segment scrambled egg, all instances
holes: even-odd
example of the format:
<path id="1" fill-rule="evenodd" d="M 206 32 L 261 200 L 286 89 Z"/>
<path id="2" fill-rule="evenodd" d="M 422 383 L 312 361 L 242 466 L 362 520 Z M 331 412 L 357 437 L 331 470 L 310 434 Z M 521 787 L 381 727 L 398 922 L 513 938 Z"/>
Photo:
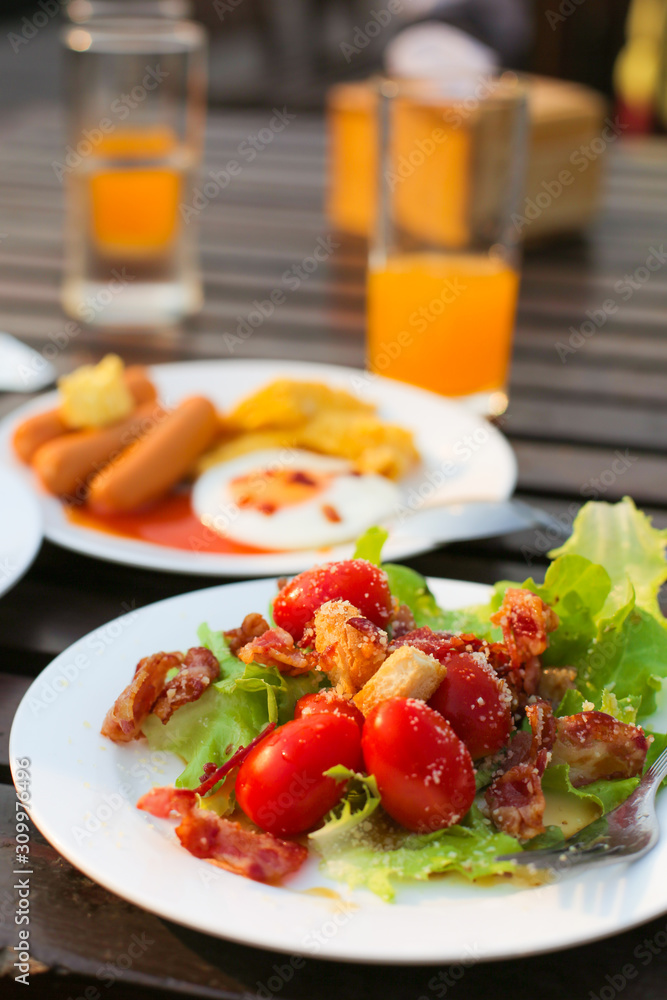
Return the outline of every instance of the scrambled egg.
<path id="1" fill-rule="evenodd" d="M 73 429 L 104 426 L 117 422 L 130 414 L 135 409 L 135 403 L 124 377 L 124 364 L 118 355 L 108 354 L 96 365 L 84 365 L 57 380 L 61 396 L 60 415 L 67 426 Z"/>
<path id="2" fill-rule="evenodd" d="M 223 421 L 223 437 L 216 447 L 201 458 L 197 469 L 200 473 L 213 466 L 249 452 L 269 448 L 300 448 L 350 460 L 362 472 L 375 473 L 398 480 L 418 458 L 412 434 L 404 428 L 384 422 L 376 415 L 375 408 L 343 390 L 331 388 L 323 384 L 280 379 L 269 384 L 242 401 Z"/>

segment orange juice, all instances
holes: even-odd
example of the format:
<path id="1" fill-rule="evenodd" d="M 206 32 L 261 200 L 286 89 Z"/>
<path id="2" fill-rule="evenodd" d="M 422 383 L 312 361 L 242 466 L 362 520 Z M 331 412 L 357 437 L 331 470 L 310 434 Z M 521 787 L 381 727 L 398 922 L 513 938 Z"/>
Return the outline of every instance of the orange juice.
<path id="1" fill-rule="evenodd" d="M 502 392 L 505 386 L 519 280 L 518 273 L 499 258 L 482 254 L 415 253 L 392 256 L 385 263 L 371 262 L 368 283 L 368 363 L 374 372 L 450 396 L 464 396 L 480 393 Z"/>
<path id="2" fill-rule="evenodd" d="M 176 149 L 176 141 L 171 129 L 156 127 L 151 129 L 122 130 L 105 136 L 96 149 L 98 168 L 89 178 L 90 218 L 93 240 L 99 253 L 106 255 L 122 255 L 126 257 L 144 257 L 163 253 L 173 241 L 177 228 L 182 172 L 164 163 Z"/>

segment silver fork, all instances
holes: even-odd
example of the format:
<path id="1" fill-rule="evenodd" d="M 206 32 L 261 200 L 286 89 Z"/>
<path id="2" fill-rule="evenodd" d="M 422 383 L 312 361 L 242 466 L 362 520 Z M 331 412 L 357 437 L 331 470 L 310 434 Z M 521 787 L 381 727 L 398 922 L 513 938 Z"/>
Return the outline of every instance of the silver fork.
<path id="1" fill-rule="evenodd" d="M 667 747 L 647 770 L 640 783 L 627 800 L 610 812 L 581 830 L 569 841 L 558 847 L 530 850 L 501 856 L 496 860 L 511 860 L 536 869 L 550 869 L 555 873 L 563 873 L 571 867 L 615 863 L 627 860 L 635 861 L 650 851 L 659 839 L 659 828 L 655 807 L 655 794 L 667 773 Z"/>

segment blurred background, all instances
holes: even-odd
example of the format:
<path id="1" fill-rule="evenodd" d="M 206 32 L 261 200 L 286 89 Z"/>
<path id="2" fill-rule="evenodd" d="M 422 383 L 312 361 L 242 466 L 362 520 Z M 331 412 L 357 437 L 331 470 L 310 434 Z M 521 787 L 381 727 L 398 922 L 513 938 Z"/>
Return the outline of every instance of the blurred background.
<path id="1" fill-rule="evenodd" d="M 317 109 L 323 105 L 328 87 L 335 82 L 362 78 L 380 69 L 385 48 L 408 26 L 434 22 L 456 26 L 495 51 L 502 66 L 585 84 L 626 104 L 649 105 L 651 112 L 633 124 L 643 130 L 662 127 L 660 88 L 664 88 L 664 0 L 400 0 L 381 30 L 362 31 L 376 13 L 388 9 L 383 0 L 168 0 L 162 6 L 170 15 L 188 15 L 204 23 L 210 32 L 210 105 L 259 106 L 285 100 L 298 109 Z M 141 5 L 145 12 L 160 7 L 160 0 L 145 0 L 143 5 L 127 0 L 4 0 L 2 7 L 2 45 L 0 49 L 0 103 L 6 107 L 50 97 L 60 85 L 57 34 L 64 19 L 84 20 L 93 13 L 127 13 Z"/>

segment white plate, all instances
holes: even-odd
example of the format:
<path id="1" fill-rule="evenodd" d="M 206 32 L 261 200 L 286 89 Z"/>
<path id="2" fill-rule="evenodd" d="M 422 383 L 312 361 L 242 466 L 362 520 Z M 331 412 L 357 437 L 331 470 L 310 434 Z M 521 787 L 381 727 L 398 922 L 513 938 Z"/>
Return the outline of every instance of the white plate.
<path id="1" fill-rule="evenodd" d="M 42 524 L 42 512 L 34 493 L 16 471 L 0 466 L 0 596 L 17 583 L 32 563 L 40 547 L 43 535 Z"/>
<path id="2" fill-rule="evenodd" d="M 150 371 L 162 399 L 171 406 L 192 393 L 207 395 L 223 410 L 274 378 L 285 377 L 322 381 L 346 389 L 379 406 L 380 416 L 413 430 L 423 463 L 401 483 L 402 501 L 408 504 L 422 493 L 430 503 L 457 503 L 467 500 L 504 500 L 511 496 L 516 482 L 516 460 L 507 440 L 492 425 L 453 402 L 426 391 L 349 368 L 300 362 L 230 360 L 193 362 L 154 366 Z M 69 522 L 59 501 L 38 489 L 32 472 L 14 458 L 10 439 L 15 425 L 28 416 L 57 405 L 57 393 L 50 393 L 21 407 L 0 423 L 0 463 L 12 465 L 37 492 L 44 513 L 46 537 L 57 544 L 101 559 L 164 571 L 219 576 L 261 576 L 297 572 L 323 560 L 323 553 L 312 550 L 289 553 L 246 555 L 191 552 L 107 534 Z M 389 541 L 384 553 L 387 559 L 405 558 L 433 547 L 426 539 L 404 538 Z M 327 550 L 326 559 L 346 558 L 352 553 L 352 544 Z M 445 476 L 440 470 L 450 462 L 455 470 Z"/>
<path id="3" fill-rule="evenodd" d="M 564 948 L 619 932 L 667 910 L 667 838 L 639 862 L 598 868 L 547 887 L 518 890 L 508 885 L 482 888 L 452 876 L 401 889 L 395 904 L 386 904 L 365 890 L 350 891 L 322 877 L 315 856 L 282 888 L 267 887 L 220 870 L 190 855 L 176 840 L 173 822 L 155 819 L 135 809 L 136 800 L 153 785 L 171 783 L 183 766 L 176 758 L 151 752 L 144 740 L 125 746 L 113 745 L 98 734 L 104 714 L 130 678 L 137 659 L 158 649 L 183 649 L 193 644 L 197 627 L 203 620 L 218 628 L 233 628 L 247 612 L 264 609 L 276 588 L 271 580 L 217 587 L 171 598 L 122 617 L 84 638 L 65 651 L 35 680 L 17 711 L 9 742 L 14 769 L 18 757 L 30 757 L 31 809 L 34 821 L 54 847 L 88 876 L 133 903 L 186 926 L 251 945 L 331 959 L 392 963 L 441 963 L 503 958 Z M 490 588 L 454 581 L 430 581 L 440 603 L 453 608 L 486 600 Z M 308 894 L 304 890 L 327 886 L 339 891 L 345 903 Z M 667 795 L 658 807 L 663 829 L 667 826 Z"/>

